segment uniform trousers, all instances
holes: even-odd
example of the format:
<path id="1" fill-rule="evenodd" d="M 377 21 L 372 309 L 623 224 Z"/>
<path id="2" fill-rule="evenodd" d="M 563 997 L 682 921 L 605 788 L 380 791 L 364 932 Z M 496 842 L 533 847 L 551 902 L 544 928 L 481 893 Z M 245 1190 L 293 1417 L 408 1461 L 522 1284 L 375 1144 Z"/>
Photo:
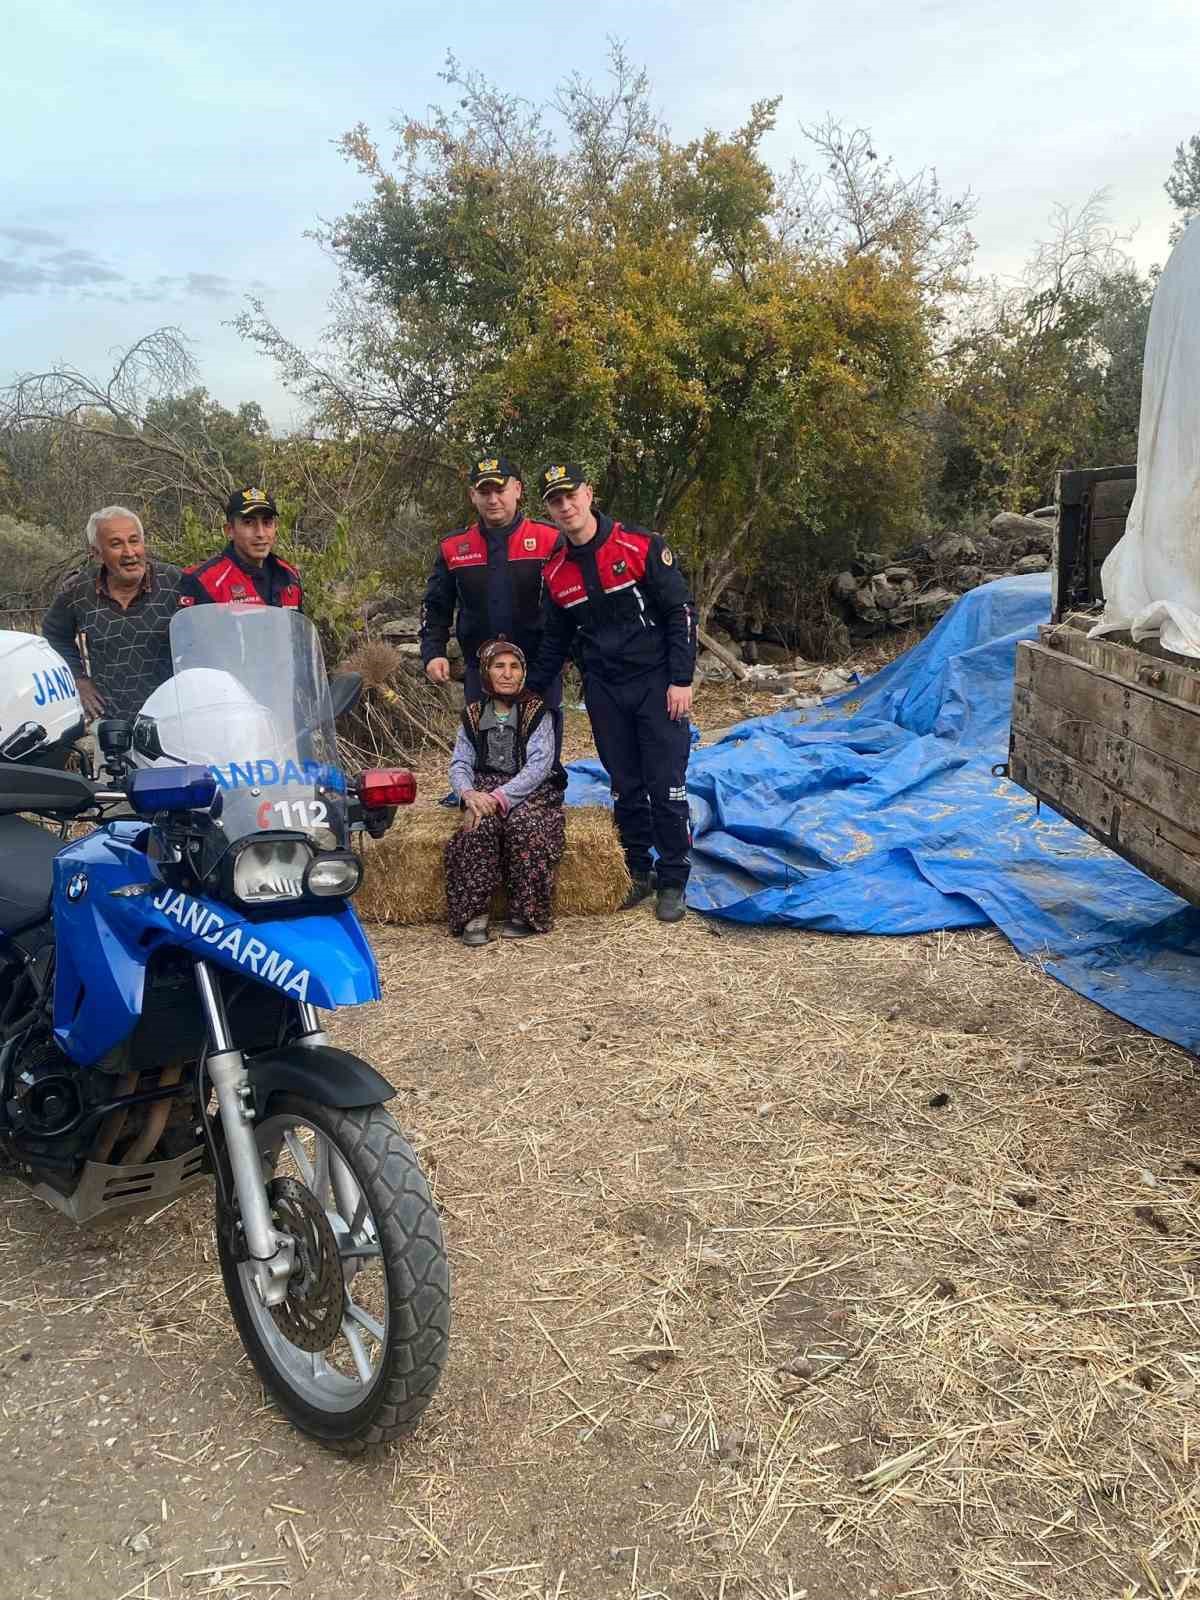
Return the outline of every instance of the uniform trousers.
<path id="1" fill-rule="evenodd" d="M 689 718 L 670 719 L 666 707 L 667 672 L 657 670 L 625 683 L 609 683 L 589 674 L 585 682 L 585 700 L 600 761 L 608 772 L 613 790 L 614 818 L 631 875 L 645 878 L 651 870 L 651 846 L 657 854 L 657 885 L 684 887 L 689 876 L 691 833 L 686 791 L 686 772 L 691 742 Z"/>

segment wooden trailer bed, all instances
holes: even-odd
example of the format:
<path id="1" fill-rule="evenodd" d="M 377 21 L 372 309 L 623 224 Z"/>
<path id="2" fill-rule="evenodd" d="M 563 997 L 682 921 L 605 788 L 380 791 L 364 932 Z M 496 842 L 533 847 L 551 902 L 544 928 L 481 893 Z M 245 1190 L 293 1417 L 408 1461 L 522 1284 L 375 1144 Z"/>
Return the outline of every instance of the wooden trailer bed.
<path id="1" fill-rule="evenodd" d="M 1122 638 L 1089 639 L 1085 630 L 1096 619 L 1071 617 L 1041 628 L 1038 642 L 1018 644 L 1009 763 L 1012 779 L 1152 877 L 1192 903 L 1200 905 L 1200 668 Z"/>
<path id="2" fill-rule="evenodd" d="M 1167 653 L 1154 641 L 1135 644 L 1129 634 L 1087 637 L 1104 608 L 1099 574 L 1104 558 L 1122 535 L 1135 487 L 1135 468 L 1119 467 L 1061 472 L 1057 480 L 1051 623 L 1039 629 L 1039 641 L 1018 644 L 1008 771 L 1013 780 L 1153 878 L 1192 903 L 1200 906 L 1200 661 Z"/>

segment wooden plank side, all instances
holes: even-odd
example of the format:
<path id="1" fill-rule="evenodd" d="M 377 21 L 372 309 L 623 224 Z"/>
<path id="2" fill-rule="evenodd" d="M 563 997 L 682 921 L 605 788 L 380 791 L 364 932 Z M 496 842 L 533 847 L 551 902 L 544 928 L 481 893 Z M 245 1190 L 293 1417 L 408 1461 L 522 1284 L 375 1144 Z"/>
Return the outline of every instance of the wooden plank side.
<path id="1" fill-rule="evenodd" d="M 1025 733 L 1056 750 L 1123 797 L 1130 798 L 1191 836 L 1195 832 L 1197 851 L 1200 855 L 1200 812 L 1196 776 L 1163 755 L 1079 715 L 1065 715 L 1058 706 L 1039 697 L 1035 688 L 1017 688 L 1014 693 L 1013 730 Z"/>
<path id="2" fill-rule="evenodd" d="M 1100 485 L 1127 484 L 1136 487 L 1136 465 L 1122 465 L 1084 469 L 1062 469 L 1056 475 L 1056 502 L 1064 504 L 1079 503 L 1089 490 L 1094 494 Z"/>
<path id="3" fill-rule="evenodd" d="M 1151 877 L 1193 904 L 1200 905 L 1200 844 L 1195 835 L 1185 835 L 1131 799 L 1124 797 L 1041 741 L 1023 732 L 1014 734 L 1010 766 L 1011 778 Z"/>
<path id="4" fill-rule="evenodd" d="M 1158 689 L 1170 697 L 1190 705 L 1200 706 L 1200 670 L 1166 659 L 1159 646 L 1151 649 L 1111 636 L 1092 638 L 1077 628 L 1049 626 L 1039 632 L 1039 641 L 1047 646 L 1129 682 Z"/>
<path id="5" fill-rule="evenodd" d="M 1056 706 L 1066 718 L 1081 717 L 1134 742 L 1186 769 L 1192 784 L 1200 772 L 1200 714 L 1195 707 L 1177 701 L 1152 688 L 1143 688 L 1116 678 L 1058 652 L 1030 643 L 1021 643 L 1017 652 L 1020 669 L 1017 684 L 1035 689 L 1038 696 Z"/>
<path id="6" fill-rule="evenodd" d="M 1024 732 L 1061 753 L 1105 783 L 1129 794 L 1137 747 L 1130 739 L 1109 730 L 1083 716 L 1064 714 L 1058 706 L 1040 697 L 1035 688 L 1017 687 L 1014 692 L 1012 725 L 1014 732 Z"/>
<path id="7" fill-rule="evenodd" d="M 1119 644 L 1107 638 L 1090 638 L 1084 633 L 1074 628 L 1063 628 L 1058 630 L 1050 629 L 1042 642 L 1050 649 L 1132 683 L 1143 681 L 1138 677 L 1139 668 L 1144 667 L 1146 671 L 1157 670 L 1157 665 L 1131 648 Z"/>
<path id="8" fill-rule="evenodd" d="M 1089 555 L 1093 570 L 1097 572 L 1111 551 L 1123 535 L 1126 524 L 1126 517 L 1122 513 L 1120 516 L 1094 517 L 1091 526 L 1091 537 Z"/>
<path id="9" fill-rule="evenodd" d="M 1135 477 L 1122 476 L 1118 478 L 1111 478 L 1095 483 L 1092 490 L 1093 515 L 1097 519 L 1120 519 L 1123 523 L 1128 514 L 1136 487 Z M 1118 469 L 1126 472 L 1130 469 Z"/>
<path id="10" fill-rule="evenodd" d="M 1100 599 L 1100 570 L 1104 557 L 1123 531 L 1136 482 L 1136 467 L 1125 466 L 1060 471 L 1056 476 L 1054 497 L 1056 510 L 1052 588 L 1053 615 L 1057 620 L 1073 607 L 1087 606 Z"/>

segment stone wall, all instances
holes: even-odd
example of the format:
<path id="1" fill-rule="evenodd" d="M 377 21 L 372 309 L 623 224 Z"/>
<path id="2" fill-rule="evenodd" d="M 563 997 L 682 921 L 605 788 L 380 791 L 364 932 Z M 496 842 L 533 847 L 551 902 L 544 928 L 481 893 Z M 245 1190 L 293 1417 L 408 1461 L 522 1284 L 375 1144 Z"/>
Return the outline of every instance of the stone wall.
<path id="1" fill-rule="evenodd" d="M 1031 516 L 1002 512 L 992 519 L 987 533 L 981 536 L 952 531 L 931 541 L 915 544 L 891 557 L 865 554 L 831 579 L 831 593 L 853 636 L 862 637 L 894 629 L 933 624 L 965 591 L 1002 576 L 1048 571 L 1051 563 L 1053 535 L 1053 507 Z"/>

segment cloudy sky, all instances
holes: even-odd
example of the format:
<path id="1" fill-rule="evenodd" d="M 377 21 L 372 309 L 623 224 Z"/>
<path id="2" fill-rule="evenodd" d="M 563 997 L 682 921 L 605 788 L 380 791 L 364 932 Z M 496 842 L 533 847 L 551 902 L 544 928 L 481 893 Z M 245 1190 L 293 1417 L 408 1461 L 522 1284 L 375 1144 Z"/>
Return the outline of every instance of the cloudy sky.
<path id="1" fill-rule="evenodd" d="M 111 352 L 161 324 L 179 325 L 191 339 L 203 382 L 225 403 L 257 398 L 280 425 L 292 411 L 270 368 L 224 324 L 256 293 L 286 332 L 306 345 L 318 338 L 334 272 L 304 229 L 351 207 L 365 188 L 332 147 L 337 135 L 361 120 L 382 136 L 391 117 L 421 111 L 447 94 L 437 75 L 448 49 L 507 89 L 533 93 L 573 69 L 602 73 L 608 33 L 650 70 L 656 104 L 677 137 L 740 124 L 752 99 L 784 96 L 770 155 L 780 163 L 802 150 L 800 125 L 832 114 L 872 129 L 875 145 L 907 171 L 932 164 L 948 189 L 976 192 L 980 269 L 1011 274 L 1021 265 L 1055 201 L 1076 205 L 1106 185 L 1112 221 L 1137 230 L 1130 249 L 1142 266 L 1164 259 L 1171 214 L 1162 187 L 1177 142 L 1200 130 L 1200 3 L 1196 0 L 1089 0 L 743 0 L 611 0 L 605 9 L 523 0 L 485 9 L 455 0 L 359 0 L 340 6 L 308 0 L 4 0 L 0 111 L 0 380 L 63 360 L 100 375 Z"/>

